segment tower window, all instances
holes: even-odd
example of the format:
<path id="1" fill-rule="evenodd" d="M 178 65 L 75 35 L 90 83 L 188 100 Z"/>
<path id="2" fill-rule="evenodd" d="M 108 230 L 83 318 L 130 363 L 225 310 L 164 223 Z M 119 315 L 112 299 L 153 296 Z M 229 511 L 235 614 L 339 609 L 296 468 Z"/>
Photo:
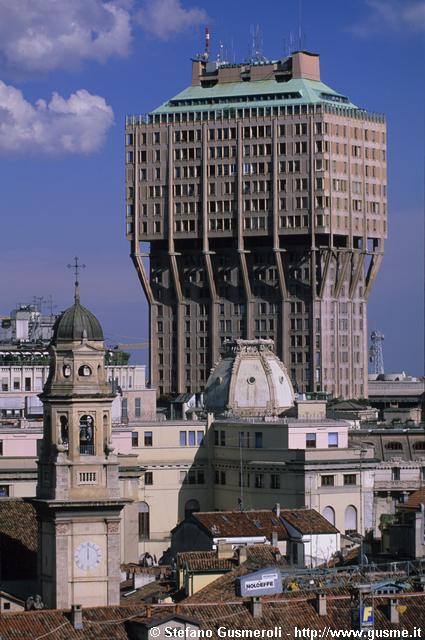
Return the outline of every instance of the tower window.
<path id="1" fill-rule="evenodd" d="M 91 368 L 87 365 L 81 365 L 78 370 L 78 375 L 82 377 L 87 377 L 91 376 L 92 372 Z"/>
<path id="2" fill-rule="evenodd" d="M 94 455 L 95 451 L 94 442 L 94 421 L 92 416 L 88 415 L 83 415 L 80 420 L 80 454 L 85 455 Z"/>

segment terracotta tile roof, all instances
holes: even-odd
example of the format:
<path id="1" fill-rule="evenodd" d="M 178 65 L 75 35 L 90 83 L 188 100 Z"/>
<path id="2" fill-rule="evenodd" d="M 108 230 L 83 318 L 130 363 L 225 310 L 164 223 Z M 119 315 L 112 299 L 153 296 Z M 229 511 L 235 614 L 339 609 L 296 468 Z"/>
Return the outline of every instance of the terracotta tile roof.
<path id="1" fill-rule="evenodd" d="M 83 611 L 83 630 L 75 630 L 70 622 L 68 612 L 57 610 L 4 614 L 0 615 L 0 637 L 4 640 L 37 640 L 47 634 L 48 640 L 129 640 L 129 622 L 140 622 L 148 625 L 169 619 L 171 614 L 199 622 L 202 629 L 211 629 L 214 640 L 218 639 L 217 629 L 222 626 L 231 629 L 271 629 L 282 626 L 283 633 L 293 637 L 295 628 L 304 628 L 320 630 L 326 635 L 326 629 L 351 629 L 351 597 L 348 589 L 326 589 L 327 615 L 319 616 L 315 608 L 315 593 L 297 591 L 263 599 L 261 617 L 255 619 L 251 614 L 248 601 L 237 597 L 227 598 L 211 597 L 219 595 L 212 586 L 229 577 L 227 575 L 178 605 L 157 606 L 150 605 L 150 618 L 146 617 L 147 608 L 139 606 L 90 608 Z M 375 629 L 407 629 L 412 636 L 413 627 L 425 629 L 425 592 L 409 593 L 397 595 L 400 606 L 400 623 L 390 623 L 388 615 L 389 597 L 374 596 Z M 210 597 L 201 599 L 199 594 L 208 592 Z"/>
<path id="2" fill-rule="evenodd" d="M 155 580 L 134 590 L 132 587 L 132 583 L 130 580 L 121 584 L 121 604 L 124 606 L 155 601 L 158 602 L 168 597 L 172 592 L 176 590 L 175 585 L 165 581 Z"/>
<path id="3" fill-rule="evenodd" d="M 38 532 L 36 513 L 34 507 L 29 503 L 20 499 L 2 499 L 0 501 L 0 574 L 3 579 L 31 578 L 36 576 L 37 566 Z"/>
<path id="4" fill-rule="evenodd" d="M 158 577 L 168 575 L 171 571 L 171 565 L 162 565 L 147 567 L 134 563 L 126 563 L 121 565 L 121 571 L 130 574 L 142 574 L 154 576 Z"/>
<path id="5" fill-rule="evenodd" d="M 404 507 L 419 509 L 421 503 L 425 505 L 425 487 L 422 488 L 412 493 L 409 497 L 406 503 L 401 506 Z"/>
<path id="6" fill-rule="evenodd" d="M 302 534 L 333 534 L 339 532 L 328 520 L 314 509 L 284 509 L 280 511 L 280 516 Z"/>
<path id="7" fill-rule="evenodd" d="M 251 511 L 201 512 L 192 514 L 192 518 L 201 525 L 214 537 L 236 537 L 247 536 L 245 537 L 264 536 L 270 538 L 272 532 L 277 532 L 279 540 L 287 540 L 288 536 L 286 528 L 273 511 L 269 510 Z"/>
<path id="8" fill-rule="evenodd" d="M 237 551 L 233 558 L 226 559 L 218 558 L 216 551 L 193 551 L 191 552 L 182 552 L 177 554 L 177 563 L 178 567 L 186 566 L 189 572 L 225 572 L 233 570 L 238 564 Z M 247 555 L 247 562 L 251 563 L 254 562 L 259 563 L 263 566 L 274 564 L 279 560 L 280 564 L 287 562 L 281 556 L 279 549 L 270 545 L 257 544 L 246 547 Z"/>

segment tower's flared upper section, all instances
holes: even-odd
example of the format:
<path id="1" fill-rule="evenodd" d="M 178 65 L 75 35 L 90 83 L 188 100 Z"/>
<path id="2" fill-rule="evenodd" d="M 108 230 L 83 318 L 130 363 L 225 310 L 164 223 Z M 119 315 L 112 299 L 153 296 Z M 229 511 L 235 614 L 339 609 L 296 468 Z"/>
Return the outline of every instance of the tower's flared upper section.
<path id="1" fill-rule="evenodd" d="M 218 414 L 239 417 L 278 416 L 294 404 L 294 391 L 285 366 L 273 352 L 273 340 L 236 340 L 226 344 L 223 356 L 211 373 L 206 386 L 204 397 L 207 410 Z"/>
<path id="2" fill-rule="evenodd" d="M 96 317 L 76 299 L 75 303 L 60 316 L 54 328 L 52 344 L 56 345 L 60 342 L 77 341 L 84 339 L 91 341 L 104 341 L 103 331 L 100 324 Z"/>

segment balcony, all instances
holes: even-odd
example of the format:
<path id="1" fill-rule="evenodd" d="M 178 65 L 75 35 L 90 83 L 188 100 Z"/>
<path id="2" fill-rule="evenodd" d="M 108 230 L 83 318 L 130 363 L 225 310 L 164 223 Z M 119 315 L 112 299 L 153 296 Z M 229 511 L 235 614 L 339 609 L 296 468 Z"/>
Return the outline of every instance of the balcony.
<path id="1" fill-rule="evenodd" d="M 95 448 L 94 444 L 86 444 L 80 443 L 80 454 L 83 455 L 94 455 L 95 453 Z"/>
<path id="2" fill-rule="evenodd" d="M 412 479 L 410 480 L 375 480 L 374 485 L 374 491 L 412 491 L 420 488 L 420 483 L 419 479 Z"/>

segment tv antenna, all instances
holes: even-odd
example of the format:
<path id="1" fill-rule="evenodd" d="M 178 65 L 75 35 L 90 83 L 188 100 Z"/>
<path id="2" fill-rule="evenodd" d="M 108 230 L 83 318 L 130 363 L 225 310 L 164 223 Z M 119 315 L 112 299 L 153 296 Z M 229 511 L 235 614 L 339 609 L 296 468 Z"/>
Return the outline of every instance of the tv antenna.
<path id="1" fill-rule="evenodd" d="M 378 374 L 384 374 L 383 344 L 383 342 L 385 337 L 384 334 L 377 330 L 374 330 L 371 334 L 371 340 L 372 344 L 369 350 L 369 360 L 373 366 L 373 373 Z"/>
<path id="2" fill-rule="evenodd" d="M 53 297 L 50 293 L 46 301 L 50 312 L 50 316 L 53 316 L 53 310 L 58 307 L 57 306 L 53 301 Z"/>
<path id="3" fill-rule="evenodd" d="M 257 63 L 266 62 L 266 58 L 263 54 L 263 37 L 262 32 L 258 24 L 256 25 L 251 25 L 250 34 L 251 32 L 251 50 L 250 61 L 253 63 Z"/>

